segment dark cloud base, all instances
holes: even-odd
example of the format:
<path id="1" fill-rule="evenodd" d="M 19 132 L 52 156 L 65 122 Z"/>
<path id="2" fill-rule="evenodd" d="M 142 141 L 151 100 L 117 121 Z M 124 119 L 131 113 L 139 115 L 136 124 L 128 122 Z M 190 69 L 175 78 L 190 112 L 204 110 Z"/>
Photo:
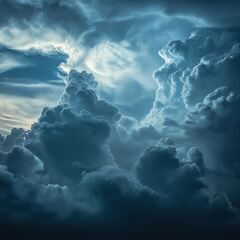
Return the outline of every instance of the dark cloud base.
<path id="1" fill-rule="evenodd" d="M 139 229 L 131 230 L 123 230 L 117 231 L 107 228 L 99 230 L 96 226 L 92 225 L 91 224 L 91 228 L 81 229 L 81 227 L 75 227 L 71 226 L 67 227 L 65 224 L 61 224 L 48 226 L 38 223 L 37 225 L 31 224 L 33 225 L 18 224 L 16 225 L 12 224 L 11 226 L 7 225 L 1 225 L 2 233 L 2 237 L 5 239 L 14 239 L 18 238 L 31 239 L 51 239 L 55 238 L 60 239 L 145 239 L 143 240 L 152 239 L 210 239 L 228 239 L 232 240 L 238 239 L 239 233 L 239 227 L 224 227 L 220 226 L 213 228 L 215 227 L 197 227 L 182 225 L 161 225 L 161 227 L 157 227 L 149 226 L 151 227 L 144 226 L 144 230 Z M 133 226 L 129 225 L 129 229 Z M 41 224 L 43 226 L 38 226 Z"/>

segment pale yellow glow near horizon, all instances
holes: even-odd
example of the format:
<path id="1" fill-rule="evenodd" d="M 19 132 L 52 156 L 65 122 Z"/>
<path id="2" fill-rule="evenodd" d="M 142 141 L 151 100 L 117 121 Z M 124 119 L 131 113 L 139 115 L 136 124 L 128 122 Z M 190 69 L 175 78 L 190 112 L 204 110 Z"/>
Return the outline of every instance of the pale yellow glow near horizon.
<path id="1" fill-rule="evenodd" d="M 50 107 L 55 105 L 59 96 L 54 97 L 57 99 L 51 98 L 53 99 L 36 98 L 21 97 L 4 95 L 0 95 L 0 111 L 1 109 L 0 118 L 0 133 L 5 135 L 10 132 L 12 128 L 19 128 L 30 129 L 32 124 L 37 121 L 43 108 L 47 106 Z"/>

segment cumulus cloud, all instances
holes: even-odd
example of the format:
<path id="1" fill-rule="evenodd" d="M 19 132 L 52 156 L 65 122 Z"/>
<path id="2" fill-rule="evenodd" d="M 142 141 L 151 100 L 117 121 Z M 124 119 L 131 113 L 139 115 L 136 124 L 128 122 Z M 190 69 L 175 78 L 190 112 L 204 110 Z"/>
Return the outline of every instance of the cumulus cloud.
<path id="1" fill-rule="evenodd" d="M 217 29 L 215 30 L 201 29 L 192 33 L 188 39 L 184 41 L 172 41 L 165 46 L 159 51 L 159 55 L 164 59 L 165 63 L 164 65 L 154 72 L 154 76 L 159 86 L 158 92 L 157 93 L 160 101 L 166 103 L 176 101 L 176 102 L 181 101 L 177 98 L 182 97 L 184 103 L 187 107 L 195 104 L 200 101 L 210 92 L 214 90 L 218 87 L 227 85 L 232 89 L 238 89 L 238 80 L 237 82 L 238 70 L 237 66 L 239 59 L 239 35 L 237 30 L 232 29 Z M 229 80 L 229 74 L 236 70 L 236 74 L 231 74 L 231 78 Z"/>
<path id="2" fill-rule="evenodd" d="M 136 168 L 136 173 L 141 182 L 146 185 L 156 190 L 165 194 L 174 195 L 178 195 L 178 201 L 181 202 L 181 197 L 188 201 L 196 193 L 205 187 L 204 181 L 202 181 L 201 173 L 198 165 L 194 161 L 188 162 L 181 162 L 176 155 L 177 153 L 175 146 L 163 145 L 159 144 L 148 149 L 146 151 L 137 163 Z M 185 195 L 186 193 L 187 197 Z"/>
<path id="3" fill-rule="evenodd" d="M 31 135 L 30 141 L 27 145 L 27 148 L 34 152 L 44 163 L 46 168 L 54 178 L 59 179 L 58 175 L 67 177 L 65 179 L 80 179 L 82 172 L 95 170 L 107 164 L 115 164 L 111 153 L 105 143 L 110 133 L 110 128 L 106 121 L 93 117 L 86 113 L 87 114 L 74 115 L 71 110 L 63 106 L 57 106 L 56 108 L 50 109 L 45 109 L 39 123 L 33 125 Z"/>
<path id="4" fill-rule="evenodd" d="M 158 52 L 165 63 L 157 70 L 153 74 L 158 86 L 154 103 L 150 112 L 146 117 L 145 122 L 153 124 L 162 136 L 171 136 L 174 140 L 181 156 L 185 152 L 189 149 L 187 155 L 182 157 L 188 162 L 196 163 L 201 174 L 205 174 L 211 192 L 218 191 L 226 193 L 236 207 L 239 197 L 237 193 L 239 178 L 238 174 L 239 164 L 238 148 L 237 145 L 239 134 L 239 119 L 238 115 L 239 89 L 239 29 L 199 29 L 191 34 L 189 38 L 184 41 L 173 41 L 169 43 Z M 191 148 L 195 146 L 199 148 Z"/>
<path id="5" fill-rule="evenodd" d="M 146 119 L 146 121 L 159 127 L 164 126 L 178 127 L 188 110 L 203 99 L 209 93 L 220 87 L 225 86 L 232 90 L 239 91 L 238 71 L 239 59 L 239 33 L 238 29 L 198 29 L 191 34 L 189 38 L 184 41 L 177 40 L 170 42 L 159 51 L 159 54 L 165 63 L 159 69 L 154 72 L 153 76 L 157 83 L 158 87 L 152 109 Z"/>
<path id="6" fill-rule="evenodd" d="M 125 116 L 114 118 L 118 113 L 117 109 L 108 103 L 99 107 L 100 97 L 97 97 L 97 83 L 92 75 L 85 72 L 79 72 L 72 70 L 66 78 L 66 88 L 57 106 L 43 109 L 42 113 L 38 120 L 28 132 L 22 129 L 15 129 L 6 137 L 1 137 L 1 148 L 0 183 L 2 190 L 0 197 L 1 206 L 0 211 L 5 218 L 1 220 L 2 225 L 25 223 L 32 230 L 45 220 L 42 226 L 47 234 L 60 226 L 65 226 L 57 232 L 62 234 L 70 225 L 73 232 L 84 234 L 93 238 L 97 232 L 100 236 L 105 236 L 105 231 L 109 229 L 109 235 L 118 233 L 122 236 L 130 234 L 134 237 L 144 238 L 151 235 L 150 229 L 154 230 L 156 235 L 163 236 L 168 233 L 167 229 L 171 226 L 179 227 L 179 235 L 184 235 L 184 224 L 189 224 L 197 229 L 204 229 L 207 223 L 214 227 L 217 224 L 227 228 L 225 221 L 237 222 L 238 210 L 234 208 L 226 195 L 208 190 L 209 179 L 206 172 L 205 160 L 199 149 L 193 148 L 183 155 L 170 138 L 164 138 L 152 125 L 141 125 L 136 119 Z M 205 102 L 211 102 L 214 98 L 213 94 L 206 97 Z M 91 97 L 86 97 L 82 102 L 83 91 L 88 92 Z"/>
<path id="7" fill-rule="evenodd" d="M 118 109 L 101 99 L 96 95 L 95 91 L 97 84 L 92 74 L 89 74 L 85 72 L 79 73 L 75 70 L 71 70 L 69 74 L 67 81 L 67 86 L 60 100 L 61 103 L 66 104 L 76 111 L 80 111 L 84 109 L 93 114 L 99 115 L 112 122 L 119 120 L 120 116 Z"/>
<path id="8" fill-rule="evenodd" d="M 19 145 L 21 146 L 24 142 L 26 133 L 24 129 L 20 128 L 13 128 L 11 131 L 11 133 L 5 137 L 2 137 L 1 146 L 1 151 L 6 152 L 10 152 L 13 148 L 15 146 Z"/>

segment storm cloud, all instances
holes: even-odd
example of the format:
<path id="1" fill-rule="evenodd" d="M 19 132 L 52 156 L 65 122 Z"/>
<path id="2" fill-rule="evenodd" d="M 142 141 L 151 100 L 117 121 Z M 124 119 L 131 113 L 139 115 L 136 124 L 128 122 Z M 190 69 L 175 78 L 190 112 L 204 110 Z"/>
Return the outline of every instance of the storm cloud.
<path id="1" fill-rule="evenodd" d="M 63 223 L 66 228 L 70 224 L 73 232 L 85 234 L 89 237 L 94 237 L 88 229 L 93 228 L 102 236 L 110 236 L 119 232 L 122 236 L 130 234 L 134 237 L 144 238 L 149 235 L 165 236 L 167 230 L 171 225 L 182 228 L 179 234 L 184 236 L 183 226 L 190 223 L 195 229 L 207 229 L 206 222 L 214 228 L 216 224 L 227 227 L 227 221 L 238 222 L 238 211 L 231 203 L 227 196 L 219 192 L 213 192 L 208 189 L 209 180 L 203 155 L 197 148 L 190 149 L 185 158 L 181 158 L 172 140 L 162 138 L 160 133 L 151 126 L 141 128 L 132 118 L 112 121 L 106 109 L 115 108 L 107 103 L 97 111 L 93 111 L 88 105 L 93 103 L 92 98 L 86 98 L 83 103 L 79 97 L 82 93 L 82 89 L 90 90 L 95 94 L 96 81 L 93 76 L 85 72 L 79 73 L 74 69 L 66 79 L 67 84 L 66 89 L 58 105 L 51 108 L 45 108 L 38 120 L 29 131 L 15 129 L 9 136 L 2 138 L 1 169 L 0 179 L 2 188 L 1 200 L 2 214 L 6 218 L 1 220 L 3 225 L 10 223 L 14 225 L 24 222 L 33 229 L 44 220 L 43 228 L 47 234 Z M 132 163 L 127 168 L 122 159 L 121 154 Z M 114 140 L 120 143 L 118 153 L 114 147 Z M 160 232 L 150 233 L 149 229 L 157 229 L 163 227 Z M 125 149 L 131 149 L 134 159 L 129 152 L 124 154 Z M 95 104 L 102 100 L 95 95 Z M 107 228 L 111 229 L 109 235 L 105 233 Z M 214 100 L 212 95 L 205 98 Z M 139 146 L 145 146 L 140 152 Z M 127 141 L 125 145 L 123 143 L 127 136 Z M 137 230 L 141 225 L 143 230 Z M 13 200 L 8 203 L 7 199 Z M 140 213 L 141 218 L 137 217 Z"/>
<path id="2" fill-rule="evenodd" d="M 172 239 L 228 239 L 239 236 L 240 212 L 240 195 L 238 191 L 240 184 L 240 152 L 239 147 L 240 127 L 240 86 L 239 82 L 240 56 L 239 3 L 235 1 L 159 1 L 125 1 L 92 0 L 88 1 L 0 0 L 0 132 L 0 219 L 1 233 L 4 239 L 20 237 L 30 238 L 87 239 L 153 239 L 157 238 Z"/>

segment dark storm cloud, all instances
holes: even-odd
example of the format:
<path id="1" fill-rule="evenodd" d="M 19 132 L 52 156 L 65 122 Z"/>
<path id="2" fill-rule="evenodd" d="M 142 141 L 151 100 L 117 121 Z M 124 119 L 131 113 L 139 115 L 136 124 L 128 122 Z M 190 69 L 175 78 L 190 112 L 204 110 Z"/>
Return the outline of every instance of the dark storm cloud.
<path id="1" fill-rule="evenodd" d="M 140 122 L 133 117 L 146 99 L 144 88 L 137 79 L 142 74 L 134 74 L 135 80 L 130 75 L 122 86 L 116 85 L 120 92 L 115 102 L 125 110 L 123 115 L 118 108 L 100 97 L 98 84 L 93 75 L 84 71 L 70 70 L 65 79 L 66 87 L 56 106 L 44 108 L 36 123 L 28 130 L 14 128 L 9 135 L 0 138 L 0 220 L 3 236 L 12 227 L 21 227 L 20 237 L 27 230 L 28 234 L 42 238 L 52 234 L 57 238 L 70 239 L 75 233 L 77 238 L 129 238 L 147 239 L 177 237 L 227 239 L 240 230 L 234 231 L 239 225 L 239 155 L 238 143 L 240 122 L 238 113 L 239 105 L 239 29 L 202 29 L 194 32 L 185 40 L 171 41 L 159 52 L 164 65 L 153 74 L 158 85 L 154 104 L 150 114 L 145 121 Z M 158 34 L 154 35 L 155 30 L 168 35 L 162 43 L 167 40 L 172 29 L 193 27 L 191 16 L 198 17 L 213 24 L 235 24 L 238 19 L 238 4 L 231 1 L 214 4 L 208 1 L 116 1 L 42 1 L 17 0 L 0 2 L 7 12 L 0 17 L 3 26 L 13 26 L 31 32 L 30 42 L 54 29 L 56 34 L 52 34 L 50 40 L 58 35 L 65 36 L 71 35 L 71 41 L 67 38 L 60 38 L 59 42 L 64 42 L 78 57 L 79 41 L 74 41 L 84 32 L 85 45 L 93 47 L 98 43 L 100 55 L 95 62 L 96 67 L 106 73 L 111 80 L 114 72 L 121 71 L 137 59 L 128 56 L 129 52 L 143 50 L 139 58 L 143 58 L 138 66 L 144 71 L 152 65 L 152 59 L 145 57 L 146 52 L 154 50 L 160 38 Z M 65 54 L 57 54 L 52 58 L 48 51 L 44 57 L 40 54 L 26 55 L 33 62 L 41 62 L 39 77 L 48 82 L 56 75 L 49 68 L 57 68 L 61 61 L 67 60 Z M 30 75 L 35 76 L 29 65 L 23 66 L 16 61 L 4 66 L 4 75 L 9 69 L 9 74 L 18 75 L 24 78 L 26 69 Z M 18 51 L 8 49 L 2 56 L 6 60 L 17 59 Z M 113 53 L 105 52 L 101 44 L 105 39 L 115 42 L 109 44 Z M 157 19 L 157 12 L 166 12 L 161 25 Z M 219 10 L 213 17 L 209 15 L 217 6 Z M 35 47 L 41 49 L 42 43 L 37 42 Z M 38 34 L 34 35 L 33 26 L 37 27 Z M 167 19 L 171 15 L 179 15 L 171 20 Z M 112 55 L 120 60 L 114 63 Z M 26 57 L 25 49 L 20 55 Z M 127 41 L 122 45 L 118 45 L 122 40 Z M 146 111 L 146 107 L 142 105 L 142 112 Z M 154 127 L 150 124 L 155 117 Z M 118 33 L 113 29 L 119 26 Z M 47 41 L 43 37 L 44 47 Z M 186 19 L 179 18 L 184 14 Z"/>
<path id="2" fill-rule="evenodd" d="M 15 176 L 28 176 L 38 171 L 44 170 L 43 169 L 43 165 L 41 161 L 29 151 L 27 149 L 19 147 L 20 146 L 15 146 L 11 152 L 7 154 L 6 163 L 5 163 L 7 167 L 8 171 L 12 172 Z"/>
<path id="3" fill-rule="evenodd" d="M 187 201 L 191 201 L 191 197 L 192 197 L 196 194 L 202 189 L 206 187 L 204 182 L 202 179 L 201 172 L 199 167 L 196 163 L 192 162 L 185 163 L 180 161 L 176 156 L 177 152 L 174 146 L 170 146 L 159 145 L 148 148 L 137 164 L 136 167 L 136 172 L 141 182 L 146 185 L 162 193 L 168 194 L 174 196 L 178 195 L 178 203 L 180 204 L 182 198 L 184 199 L 185 205 Z"/>
<path id="4" fill-rule="evenodd" d="M 102 116 L 111 122 L 115 122 L 115 121 L 119 120 L 120 116 L 119 110 L 105 101 L 98 98 L 95 92 L 97 86 L 97 82 L 95 80 L 93 75 L 85 72 L 80 73 L 75 70 L 71 70 L 67 79 L 67 86 L 59 102 L 66 104 L 77 111 L 84 109 L 91 113 Z"/>
<path id="5" fill-rule="evenodd" d="M 22 145 L 24 143 L 24 139 L 26 134 L 25 130 L 21 128 L 13 128 L 10 133 L 10 134 L 4 137 L 1 136 L 1 151 L 6 152 L 8 152 L 12 150 L 14 146 L 18 145 Z"/>
<path id="6" fill-rule="evenodd" d="M 8 223 L 19 225 L 20 221 L 28 226 L 28 234 L 34 229 L 44 228 L 46 236 L 57 229 L 59 236 L 63 238 L 64 229 L 94 237 L 96 233 L 100 236 L 105 236 L 108 229 L 108 236 L 112 236 L 118 233 L 122 236 L 126 234 L 140 239 L 154 235 L 163 236 L 169 233 L 168 229 L 172 226 L 178 229 L 177 236 L 184 236 L 185 226 L 190 225 L 199 231 L 206 230 L 208 224 L 213 227 L 221 225 L 226 231 L 227 226 L 224 222 L 232 221 L 237 223 L 238 210 L 233 207 L 227 196 L 217 193 L 212 196 L 207 187 L 208 183 L 205 174 L 205 161 L 200 151 L 194 147 L 187 154 L 186 159 L 180 158 L 177 150 L 170 139 L 160 139 L 161 135 L 151 126 L 140 127 L 135 119 L 122 116 L 121 119 L 109 120 L 108 109 L 113 107 L 108 103 L 94 112 L 89 106 L 92 102 L 92 98 L 86 98 L 84 102 L 79 101 L 79 95 L 76 91 L 89 90 L 95 94 L 95 102 L 102 101 L 97 96 L 95 88 L 97 84 L 92 75 L 82 72 L 72 71 L 66 80 L 67 84 L 66 89 L 61 100 L 62 105 L 44 109 L 38 121 L 33 125 L 31 130 L 27 131 L 14 129 L 10 135 L 1 139 L 2 152 L 1 154 L 0 183 L 2 190 L 0 197 L 2 219 L 1 223 L 9 226 Z M 132 162 L 130 167 L 123 162 L 124 158 Z M 21 231 L 26 231 L 24 225 Z M 69 92 L 69 88 L 75 90 Z"/>
<path id="7" fill-rule="evenodd" d="M 204 159 L 202 152 L 197 148 L 196 147 L 192 147 L 191 150 L 190 148 L 187 154 L 187 159 L 189 162 L 196 163 L 198 167 L 199 167 L 201 171 L 204 170 L 205 166 Z"/>
<path id="8" fill-rule="evenodd" d="M 34 152 L 44 163 L 47 171 L 51 172 L 52 177 L 58 180 L 60 174 L 60 179 L 64 177 L 71 180 L 80 179 L 82 171 L 92 171 L 108 164 L 114 164 L 114 161 L 108 148 L 105 144 L 110 133 L 110 129 L 108 125 L 105 121 L 86 115 L 75 116 L 70 110 L 60 106 L 54 109 L 45 109 L 39 123 L 33 126 L 32 134 L 35 135 L 31 141 L 27 146 L 27 148 Z"/>

